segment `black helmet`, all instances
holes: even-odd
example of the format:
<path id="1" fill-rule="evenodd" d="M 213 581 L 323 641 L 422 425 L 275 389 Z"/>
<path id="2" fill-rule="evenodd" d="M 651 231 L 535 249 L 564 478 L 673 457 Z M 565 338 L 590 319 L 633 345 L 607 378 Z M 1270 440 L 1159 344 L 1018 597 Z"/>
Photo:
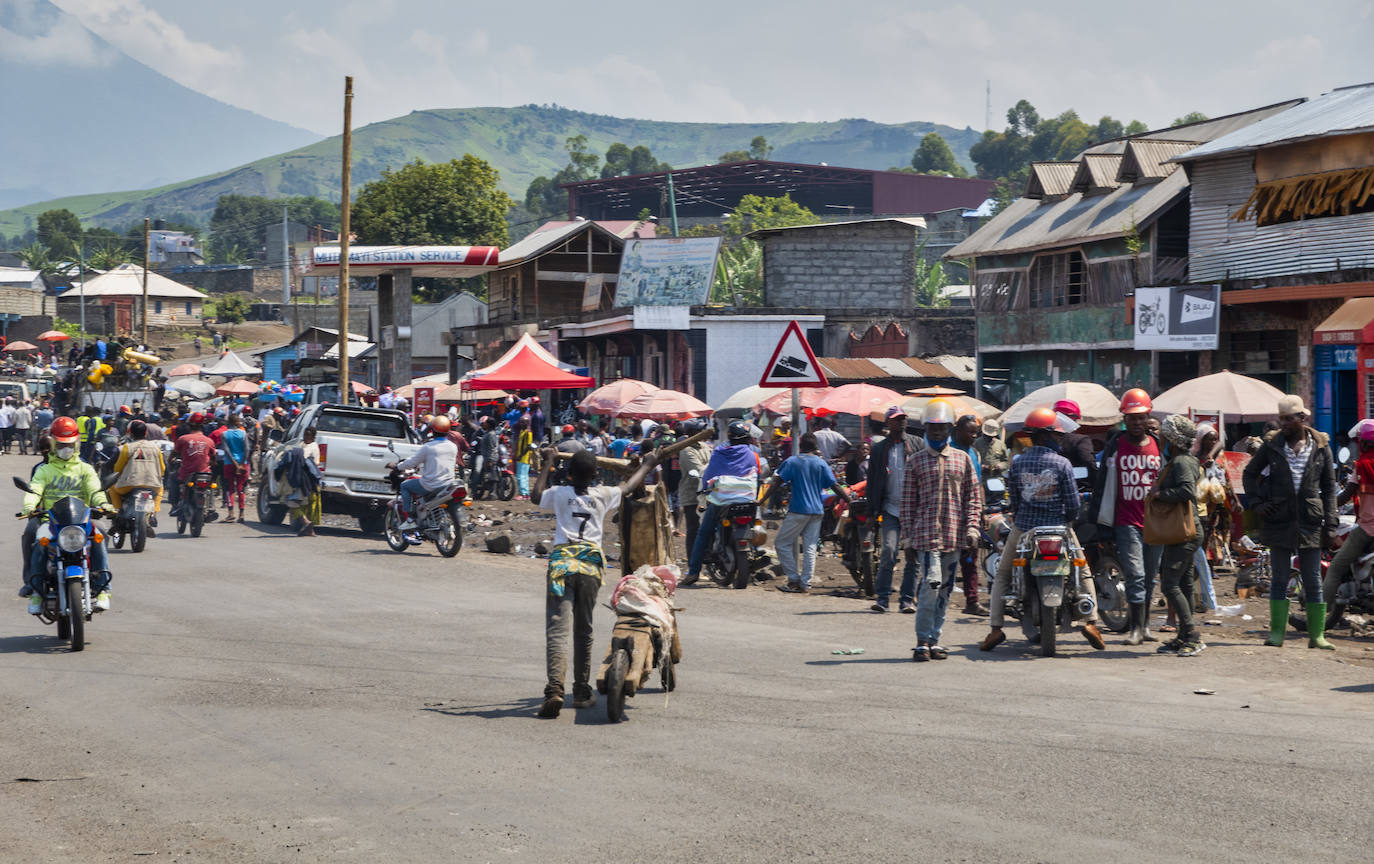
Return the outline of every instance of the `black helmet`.
<path id="1" fill-rule="evenodd" d="M 751 432 L 751 424 L 742 420 L 737 420 L 730 423 L 727 429 L 727 438 L 730 444 L 750 443 L 752 437 Z"/>

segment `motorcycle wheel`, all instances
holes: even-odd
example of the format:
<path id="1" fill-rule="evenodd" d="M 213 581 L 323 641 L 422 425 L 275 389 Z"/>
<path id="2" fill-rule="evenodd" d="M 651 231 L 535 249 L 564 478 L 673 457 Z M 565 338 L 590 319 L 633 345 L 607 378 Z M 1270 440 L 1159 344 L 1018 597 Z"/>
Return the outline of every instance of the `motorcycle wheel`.
<path id="1" fill-rule="evenodd" d="M 751 571 L 748 553 L 736 550 L 734 558 L 735 564 L 734 589 L 744 589 L 748 587 L 750 581 Z"/>
<path id="2" fill-rule="evenodd" d="M 388 546 L 395 552 L 404 552 L 409 548 L 409 544 L 399 526 L 399 518 L 395 509 L 389 509 L 387 513 L 384 534 Z"/>
<path id="3" fill-rule="evenodd" d="M 708 558 L 704 563 L 708 578 L 719 587 L 729 587 L 732 583 L 734 575 L 733 561 L 734 557 L 732 551 L 713 549 L 708 551 Z"/>
<path id="4" fill-rule="evenodd" d="M 177 534 L 180 535 L 184 534 L 187 526 L 187 521 L 184 515 L 178 515 L 177 520 Z"/>
<path id="5" fill-rule="evenodd" d="M 1105 625 L 1112 631 L 1118 633 L 1126 632 L 1129 626 L 1128 605 L 1125 598 L 1124 573 L 1119 562 L 1113 556 L 1102 556 L 1099 560 L 1098 573 L 1094 574 L 1094 581 L 1100 617 Z"/>
<path id="6" fill-rule="evenodd" d="M 1057 622 L 1058 607 L 1050 607 L 1038 603 L 1040 615 L 1040 645 L 1042 656 L 1051 657 L 1056 656 Z"/>
<path id="7" fill-rule="evenodd" d="M 461 527 L 447 509 L 442 509 L 437 511 L 433 517 L 436 533 L 435 542 L 437 550 L 444 558 L 451 558 L 457 555 L 462 545 L 462 536 Z"/>
<path id="8" fill-rule="evenodd" d="M 59 640 L 65 641 L 70 639 L 71 631 L 69 618 L 62 617 L 57 619 L 56 623 L 57 631 L 56 635 Z"/>
<path id="9" fill-rule="evenodd" d="M 204 511 L 198 508 L 192 515 L 190 527 L 191 536 L 197 538 L 201 536 L 204 524 Z"/>
<path id="10" fill-rule="evenodd" d="M 606 694 L 607 718 L 609 723 L 619 723 L 623 718 L 625 698 L 625 681 L 630 665 L 630 658 L 627 650 L 622 647 L 614 650 L 608 669 L 606 677 Z"/>
<path id="11" fill-rule="evenodd" d="M 277 504 L 273 504 L 270 498 L 270 487 L 268 479 L 264 479 L 259 485 L 257 492 L 256 507 L 258 521 L 263 524 L 273 526 L 281 524 L 285 517 L 287 508 Z"/>
<path id="12" fill-rule="evenodd" d="M 145 549 L 147 537 L 147 513 L 138 513 L 136 517 L 133 529 L 130 535 L 131 547 L 131 552 L 140 553 Z"/>
<path id="13" fill-rule="evenodd" d="M 67 594 L 69 631 L 72 651 L 77 652 L 84 650 L 84 634 L 83 585 L 81 581 L 74 580 L 69 582 L 66 587 Z"/>
<path id="14" fill-rule="evenodd" d="M 871 598 L 875 596 L 874 579 L 874 555 L 872 550 L 865 552 L 861 547 L 858 551 L 860 575 L 859 585 L 865 596 Z"/>
<path id="15" fill-rule="evenodd" d="M 109 533 L 109 539 L 111 544 L 116 549 L 122 549 L 125 539 L 125 533 L 118 531 L 112 529 Z"/>
<path id="16" fill-rule="evenodd" d="M 502 474 L 499 481 L 499 498 L 504 501 L 508 501 L 514 498 L 516 490 L 516 484 L 515 479 L 512 475 L 506 474 Z"/>

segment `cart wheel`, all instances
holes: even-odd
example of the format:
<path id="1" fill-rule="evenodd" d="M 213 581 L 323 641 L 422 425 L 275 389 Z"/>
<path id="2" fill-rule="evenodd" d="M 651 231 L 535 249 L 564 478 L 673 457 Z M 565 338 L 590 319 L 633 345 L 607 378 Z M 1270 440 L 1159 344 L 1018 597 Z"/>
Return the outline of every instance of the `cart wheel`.
<path id="1" fill-rule="evenodd" d="M 630 657 L 628 651 L 623 647 L 619 647 L 613 654 L 606 678 L 606 694 L 607 718 L 610 723 L 618 723 L 622 720 L 625 700 L 625 681 L 630 665 Z"/>

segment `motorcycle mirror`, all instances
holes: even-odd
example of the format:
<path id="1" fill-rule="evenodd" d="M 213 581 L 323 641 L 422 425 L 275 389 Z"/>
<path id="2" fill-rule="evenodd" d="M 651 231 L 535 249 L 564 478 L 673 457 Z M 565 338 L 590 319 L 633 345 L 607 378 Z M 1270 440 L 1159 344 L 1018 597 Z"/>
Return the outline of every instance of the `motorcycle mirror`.
<path id="1" fill-rule="evenodd" d="M 689 471 L 689 476 L 697 478 L 700 478 L 701 474 L 700 470 L 693 470 Z"/>
<path id="2" fill-rule="evenodd" d="M 1073 475 L 1076 480 L 1082 480 L 1088 478 L 1088 473 L 1086 467 L 1079 466 L 1073 468 Z"/>
<path id="3" fill-rule="evenodd" d="M 12 479 L 16 488 L 27 493 L 32 491 L 30 484 L 19 477 L 15 476 Z"/>
<path id="4" fill-rule="evenodd" d="M 1000 478 L 991 478 L 986 481 L 987 490 L 999 493 L 1005 492 L 1006 487 L 1004 481 Z"/>
<path id="5" fill-rule="evenodd" d="M 1349 446 L 1342 446 L 1337 453 L 1338 461 L 1341 463 L 1345 463 L 1349 460 L 1351 453 Z"/>

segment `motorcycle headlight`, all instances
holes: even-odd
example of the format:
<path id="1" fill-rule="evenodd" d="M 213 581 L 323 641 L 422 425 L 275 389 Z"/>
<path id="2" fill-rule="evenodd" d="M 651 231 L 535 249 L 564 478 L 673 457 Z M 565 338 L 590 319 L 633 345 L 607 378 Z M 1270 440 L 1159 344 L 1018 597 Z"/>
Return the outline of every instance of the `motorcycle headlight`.
<path id="1" fill-rule="evenodd" d="M 81 526 L 70 525 L 62 528 L 58 533 L 57 540 L 59 548 L 64 551 L 70 553 L 78 552 L 85 547 L 87 540 L 87 534 Z"/>

